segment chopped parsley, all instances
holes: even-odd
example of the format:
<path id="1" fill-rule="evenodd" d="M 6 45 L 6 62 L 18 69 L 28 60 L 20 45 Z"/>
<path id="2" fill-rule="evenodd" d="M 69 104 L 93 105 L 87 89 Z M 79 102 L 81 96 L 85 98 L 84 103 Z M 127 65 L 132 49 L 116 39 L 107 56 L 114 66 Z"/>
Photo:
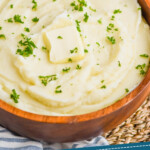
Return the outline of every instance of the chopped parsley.
<path id="1" fill-rule="evenodd" d="M 140 8 L 138 8 L 138 11 L 142 9 Z"/>
<path id="2" fill-rule="evenodd" d="M 146 68 L 146 64 L 144 64 L 136 66 L 136 69 L 140 71 L 140 75 L 145 75 L 146 73 L 146 71 L 144 69 Z"/>
<path id="3" fill-rule="evenodd" d="M 115 9 L 113 13 L 116 14 L 122 13 L 122 11 L 120 9 L 116 9 L 116 11 Z"/>
<path id="4" fill-rule="evenodd" d="M 39 80 L 40 79 L 42 84 L 45 86 L 47 86 L 48 83 L 52 81 L 54 81 L 58 79 L 56 73 L 55 75 L 43 76 L 39 76 Z"/>
<path id="5" fill-rule="evenodd" d="M 116 42 L 115 38 L 113 36 L 111 37 L 107 36 L 107 38 L 111 44 L 115 44 Z"/>
<path id="6" fill-rule="evenodd" d="M 78 64 L 76 67 L 77 70 L 81 70 L 83 68 Z"/>
<path id="7" fill-rule="evenodd" d="M 115 20 L 115 16 L 113 15 L 111 18 L 112 22 L 113 21 Z"/>
<path id="8" fill-rule="evenodd" d="M 62 93 L 62 90 L 60 89 L 61 87 L 61 85 L 60 85 L 56 87 L 55 92 L 57 94 Z"/>
<path id="9" fill-rule="evenodd" d="M 11 10 L 13 8 L 13 4 L 11 4 L 10 6 Z"/>
<path id="10" fill-rule="evenodd" d="M 68 60 L 68 62 L 72 62 L 73 61 L 70 57 Z"/>
<path id="11" fill-rule="evenodd" d="M 89 9 L 94 12 L 96 12 L 96 9 L 93 9 L 90 5 Z"/>
<path id="12" fill-rule="evenodd" d="M 85 0 L 77 0 L 77 2 L 75 2 L 75 1 L 70 4 L 70 6 L 74 7 L 73 8 L 73 10 L 82 11 L 84 10 L 84 7 L 87 7 L 87 4 Z"/>
<path id="13" fill-rule="evenodd" d="M 34 22 L 38 22 L 39 20 L 40 19 L 36 17 L 31 20 Z"/>
<path id="14" fill-rule="evenodd" d="M 104 80 L 102 80 L 101 83 L 104 83 Z"/>
<path id="15" fill-rule="evenodd" d="M 45 51 L 48 49 L 44 46 L 42 46 L 42 50 Z"/>
<path id="16" fill-rule="evenodd" d="M 100 47 L 100 43 L 98 42 L 95 43 Z"/>
<path id="17" fill-rule="evenodd" d="M 0 30 L 2 30 L 2 27 L 0 25 Z"/>
<path id="18" fill-rule="evenodd" d="M 30 29 L 26 27 L 25 26 L 24 31 L 29 32 L 30 32 Z"/>
<path id="19" fill-rule="evenodd" d="M 121 63 L 122 62 L 118 61 L 118 66 L 121 67 Z"/>
<path id="20" fill-rule="evenodd" d="M 63 39 L 63 37 L 61 36 L 56 37 L 59 39 Z"/>
<path id="21" fill-rule="evenodd" d="M 22 55 L 24 57 L 28 57 L 33 54 L 33 49 L 36 48 L 37 48 L 33 41 L 32 42 L 31 38 L 29 38 L 23 34 L 21 34 L 21 35 L 23 39 L 24 40 L 19 41 L 19 45 L 17 50 L 16 53 L 17 54 Z M 19 46 L 23 47 L 25 49 L 20 49 Z"/>
<path id="22" fill-rule="evenodd" d="M 12 23 L 13 23 L 13 19 L 11 18 L 10 18 L 6 20 L 7 22 Z"/>
<path id="23" fill-rule="evenodd" d="M 86 49 L 84 49 L 84 53 L 88 53 L 88 50 Z"/>
<path id="24" fill-rule="evenodd" d="M 70 52 L 71 54 L 76 53 L 78 52 L 78 48 L 76 46 L 74 49 L 70 50 Z"/>
<path id="25" fill-rule="evenodd" d="M 18 98 L 19 100 L 20 95 L 18 95 L 15 89 L 13 89 L 11 94 L 10 97 L 14 102 L 14 103 L 18 103 Z"/>
<path id="26" fill-rule="evenodd" d="M 141 54 L 140 57 L 147 58 L 150 56 L 147 54 Z"/>
<path id="27" fill-rule="evenodd" d="M 34 4 L 32 8 L 34 10 L 38 9 L 37 8 L 37 2 L 34 0 L 32 0 L 33 5 Z"/>
<path id="28" fill-rule="evenodd" d="M 62 72 L 67 73 L 69 72 L 71 68 L 69 66 L 67 69 L 67 67 L 63 69 L 62 68 Z"/>
<path id="29" fill-rule="evenodd" d="M 78 32 L 81 32 L 80 25 L 81 21 L 75 20 L 76 24 L 76 29 L 77 27 Z"/>
<path id="30" fill-rule="evenodd" d="M 107 26 L 107 32 L 114 30 L 114 31 L 118 31 L 118 28 L 115 28 L 115 25 L 111 23 Z"/>
<path id="31" fill-rule="evenodd" d="M 89 16 L 87 13 L 87 11 L 84 15 L 84 22 L 88 22 Z"/>
<path id="32" fill-rule="evenodd" d="M 19 15 L 15 15 L 13 19 L 14 19 L 14 22 L 23 24 L 24 23 L 21 19 L 21 16 Z"/>
<path id="33" fill-rule="evenodd" d="M 97 20 L 98 23 L 101 24 L 102 24 L 102 19 Z"/>
<path id="34" fill-rule="evenodd" d="M 126 88 L 125 91 L 127 93 L 129 93 L 129 89 Z"/>
<path id="35" fill-rule="evenodd" d="M 6 39 L 5 35 L 4 34 L 0 34 L 0 39 Z"/>
<path id="36" fill-rule="evenodd" d="M 106 85 L 104 85 L 100 87 L 102 88 L 100 89 L 106 89 Z"/>

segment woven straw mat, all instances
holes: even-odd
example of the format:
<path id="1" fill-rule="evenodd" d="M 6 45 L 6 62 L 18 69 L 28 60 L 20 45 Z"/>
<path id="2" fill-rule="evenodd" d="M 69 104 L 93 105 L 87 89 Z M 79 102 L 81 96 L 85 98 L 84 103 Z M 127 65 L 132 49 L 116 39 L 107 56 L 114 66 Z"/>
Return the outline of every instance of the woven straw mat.
<path id="1" fill-rule="evenodd" d="M 150 96 L 149 96 L 142 106 L 129 118 L 124 122 L 120 125 L 111 131 L 107 133 L 104 135 L 107 140 L 108 140 L 109 144 L 113 145 L 118 144 L 136 143 L 143 142 L 150 142 Z"/>

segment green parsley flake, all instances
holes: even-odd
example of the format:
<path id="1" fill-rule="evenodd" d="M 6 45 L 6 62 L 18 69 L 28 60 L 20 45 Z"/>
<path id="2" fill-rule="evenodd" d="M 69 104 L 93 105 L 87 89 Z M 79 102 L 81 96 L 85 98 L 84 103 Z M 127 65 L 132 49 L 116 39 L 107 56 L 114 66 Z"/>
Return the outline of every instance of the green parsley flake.
<path id="1" fill-rule="evenodd" d="M 102 88 L 100 89 L 106 89 L 106 85 L 104 85 L 100 87 Z"/>
<path id="2" fill-rule="evenodd" d="M 146 73 L 146 71 L 144 69 L 146 68 L 146 64 L 144 64 L 136 66 L 136 69 L 140 71 L 140 75 L 145 75 Z"/>
<path id="3" fill-rule="evenodd" d="M 100 47 L 100 43 L 98 42 L 95 43 Z"/>
<path id="4" fill-rule="evenodd" d="M 39 20 L 40 19 L 36 17 L 31 20 L 34 22 L 38 22 Z"/>
<path id="5" fill-rule="evenodd" d="M 71 68 L 69 67 L 65 67 L 67 68 L 62 69 L 62 72 L 67 73 L 69 72 Z"/>
<path id="6" fill-rule="evenodd" d="M 101 24 L 102 24 L 102 19 L 97 20 L 98 23 Z"/>
<path id="7" fill-rule="evenodd" d="M 14 18 L 13 18 L 16 23 L 20 23 L 22 24 L 25 23 L 21 20 L 21 16 L 19 15 L 15 15 Z"/>
<path id="8" fill-rule="evenodd" d="M 122 62 L 118 61 L 118 66 L 121 67 L 121 63 Z"/>
<path id="9" fill-rule="evenodd" d="M 76 47 L 72 50 L 70 50 L 70 52 L 71 54 L 76 53 L 78 53 L 78 48 Z"/>
<path id="10" fill-rule="evenodd" d="M 125 91 L 127 93 L 129 93 L 129 89 L 126 88 Z"/>
<path id="11" fill-rule="evenodd" d="M 12 95 L 11 93 L 10 98 L 15 102 L 13 103 L 18 103 L 18 102 L 20 95 L 19 96 L 14 88 L 12 91 Z"/>
<path id="12" fill-rule="evenodd" d="M 30 32 L 30 29 L 26 27 L 25 26 L 24 31 L 29 32 Z"/>
<path id="13" fill-rule="evenodd" d="M 76 20 L 75 23 L 76 21 L 76 27 L 79 33 L 80 31 L 81 33 L 80 25 L 81 21 Z"/>
<path id="14" fill-rule="evenodd" d="M 111 37 L 107 36 L 107 38 L 111 44 L 115 44 L 116 42 L 115 38 L 113 36 Z"/>
<path id="15" fill-rule="evenodd" d="M 120 9 L 116 9 L 116 11 L 115 9 L 113 13 L 116 14 L 122 13 L 122 11 Z"/>
<path id="16" fill-rule="evenodd" d="M 7 22 L 12 23 L 13 23 L 13 19 L 11 18 L 10 18 L 6 20 Z"/>
<path id="17" fill-rule="evenodd" d="M 81 70 L 83 68 L 78 64 L 76 67 L 77 70 Z"/>
<path id="18" fill-rule="evenodd" d="M 39 80 L 40 79 L 42 84 L 45 86 L 47 86 L 49 82 L 54 81 L 58 79 L 57 76 L 58 75 L 51 75 L 47 76 L 39 76 Z"/>
<path id="19" fill-rule="evenodd" d="M 88 53 L 88 50 L 86 49 L 84 49 L 84 53 Z"/>
<path id="20" fill-rule="evenodd" d="M 73 60 L 70 58 L 69 57 L 68 62 L 71 62 L 71 64 Z"/>
<path id="21" fill-rule="evenodd" d="M 61 87 L 61 85 L 60 85 L 56 87 L 55 92 L 57 94 L 62 93 L 62 90 L 60 89 Z"/>
<path id="22" fill-rule="evenodd" d="M 140 57 L 147 58 L 150 56 L 147 54 L 141 54 Z"/>
<path id="23" fill-rule="evenodd" d="M 0 25 L 0 30 L 2 30 L 2 27 Z"/>
<path id="24" fill-rule="evenodd" d="M 115 16 L 113 15 L 111 18 L 112 22 L 113 21 L 115 20 Z"/>
<path id="25" fill-rule="evenodd" d="M 70 4 L 71 7 L 72 5 L 73 9 L 74 10 L 79 11 L 83 11 L 85 6 L 86 8 L 87 6 L 87 4 L 85 0 L 77 0 L 77 2 L 75 2 L 75 1 Z"/>
<path id="26" fill-rule="evenodd" d="M 84 15 L 84 22 L 88 22 L 89 16 L 87 13 L 87 11 Z"/>
<path id="27" fill-rule="evenodd" d="M 32 0 L 33 5 L 34 4 L 32 8 L 33 10 L 37 10 L 37 2 L 34 0 Z"/>
<path id="28" fill-rule="evenodd" d="M 31 38 L 29 38 L 23 34 L 21 34 L 21 35 L 23 39 L 24 40 L 19 41 L 19 45 L 24 48 L 23 50 L 19 48 L 17 49 L 16 54 L 22 55 L 24 57 L 28 57 L 33 54 L 33 49 L 36 48 L 37 48 L 33 41 L 31 41 Z"/>
<path id="29" fill-rule="evenodd" d="M 94 12 L 96 12 L 96 9 L 93 9 L 90 5 L 89 9 Z"/>
<path id="30" fill-rule="evenodd" d="M 63 37 L 61 36 L 56 37 L 59 39 L 63 39 Z"/>
<path id="31" fill-rule="evenodd" d="M 11 10 L 13 8 L 13 4 L 11 4 L 10 6 Z"/>
<path id="32" fill-rule="evenodd" d="M 6 39 L 5 35 L 4 34 L 0 34 L 0 39 Z"/>

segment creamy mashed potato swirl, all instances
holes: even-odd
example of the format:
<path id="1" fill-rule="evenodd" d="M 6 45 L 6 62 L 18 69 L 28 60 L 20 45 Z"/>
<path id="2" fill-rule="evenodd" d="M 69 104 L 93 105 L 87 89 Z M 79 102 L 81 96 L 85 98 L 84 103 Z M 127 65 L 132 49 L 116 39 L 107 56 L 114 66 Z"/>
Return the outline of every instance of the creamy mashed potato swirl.
<path id="1" fill-rule="evenodd" d="M 88 113 L 104 108 L 114 103 L 134 89 L 143 79 L 147 71 L 149 63 L 150 45 L 150 34 L 149 27 L 142 17 L 140 7 L 136 0 L 57 0 L 1 0 L 0 3 L 0 99 L 18 108 L 32 113 L 57 116 L 72 115 L 76 115 Z"/>

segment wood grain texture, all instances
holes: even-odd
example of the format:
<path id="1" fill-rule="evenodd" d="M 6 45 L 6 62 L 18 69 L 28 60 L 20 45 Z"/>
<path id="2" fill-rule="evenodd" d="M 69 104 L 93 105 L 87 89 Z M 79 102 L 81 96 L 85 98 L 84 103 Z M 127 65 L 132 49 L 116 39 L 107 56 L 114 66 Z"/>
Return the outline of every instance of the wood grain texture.
<path id="1" fill-rule="evenodd" d="M 134 113 L 137 109 L 143 102 L 147 96 L 150 92 L 150 69 L 145 78 L 139 86 L 125 97 L 114 104 L 104 109 L 91 113 L 83 115 L 66 117 L 54 117 L 50 116 L 38 115 L 26 112 L 13 107 L 6 103 L 0 100 L 0 124 L 5 127 L 14 132 L 20 135 L 31 138 L 36 140 L 45 141 L 49 143 L 56 142 L 65 142 L 82 140 L 91 138 L 108 131 L 115 127 L 121 123 Z M 143 9 L 143 12 L 148 22 L 150 23 L 150 0 L 138 0 Z"/>

